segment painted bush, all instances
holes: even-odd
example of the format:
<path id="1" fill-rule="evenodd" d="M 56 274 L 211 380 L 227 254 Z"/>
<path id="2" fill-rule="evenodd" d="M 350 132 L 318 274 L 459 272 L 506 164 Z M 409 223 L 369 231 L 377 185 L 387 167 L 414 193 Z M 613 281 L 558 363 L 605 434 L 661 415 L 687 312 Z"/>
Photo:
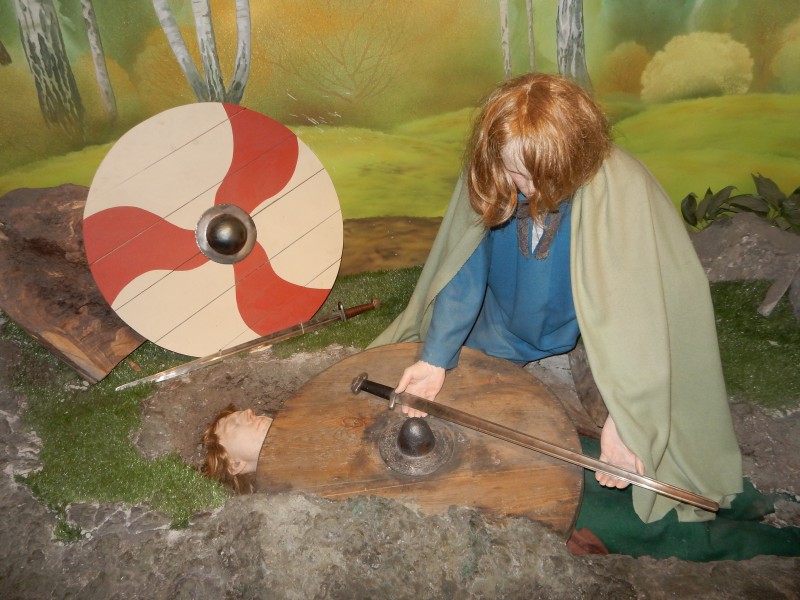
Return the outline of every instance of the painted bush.
<path id="1" fill-rule="evenodd" d="M 657 52 L 642 74 L 642 100 L 646 102 L 667 102 L 675 100 L 747 93 L 753 78 L 753 59 L 747 46 L 735 40 L 728 34 L 697 32 L 688 35 L 676 36 L 661 51 Z"/>

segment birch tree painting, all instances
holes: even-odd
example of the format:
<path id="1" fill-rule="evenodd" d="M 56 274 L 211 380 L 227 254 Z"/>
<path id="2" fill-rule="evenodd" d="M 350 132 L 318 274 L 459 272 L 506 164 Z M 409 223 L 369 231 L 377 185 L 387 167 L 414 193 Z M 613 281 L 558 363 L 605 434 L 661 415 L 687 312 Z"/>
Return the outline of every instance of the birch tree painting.
<path id="1" fill-rule="evenodd" d="M 557 15 L 557 57 L 559 72 L 563 75 L 570 78 L 587 90 L 591 91 L 592 87 L 586 64 L 584 37 L 583 6 L 583 0 L 559 0 Z"/>
<path id="2" fill-rule="evenodd" d="M 208 98 L 216 101 L 225 98 L 225 92 L 222 74 L 220 67 L 210 9 L 208 0 L 191 0 L 191 4 L 195 22 L 195 29 L 201 61 L 205 74 Z"/>
<path id="3" fill-rule="evenodd" d="M 11 64 L 12 60 L 10 55 L 4 45 L 0 40 L 0 66 L 4 66 L 10 64 Z"/>
<path id="4" fill-rule="evenodd" d="M 525 0 L 527 21 L 528 40 L 529 52 L 529 59 L 530 71 L 532 72 L 536 70 L 535 46 L 533 5 L 533 0 Z"/>
<path id="5" fill-rule="evenodd" d="M 508 0 L 499 0 L 501 39 L 501 45 L 503 57 L 503 69 L 505 78 L 509 79 L 512 74 L 510 43 L 509 20 Z"/>
<path id="6" fill-rule="evenodd" d="M 249 0 L 236 0 L 235 6 L 237 29 L 237 48 L 232 79 L 226 95 L 227 101 L 236 104 L 240 102 L 244 94 L 249 77 L 251 49 L 251 25 Z"/>
<path id="7" fill-rule="evenodd" d="M 100 35 L 92 0 L 81 0 L 82 13 L 87 33 L 89 45 L 101 98 L 106 117 L 110 121 L 116 120 L 117 114 L 116 99 L 111 85 Z"/>
<path id="8" fill-rule="evenodd" d="M 211 15 L 209 0 L 191 0 L 199 51 L 204 74 L 202 75 L 193 61 L 167 0 L 152 0 L 154 10 L 176 58 L 190 86 L 198 101 L 223 101 L 238 104 L 243 96 L 249 76 L 251 37 L 250 12 L 249 0 L 236 0 L 235 4 L 237 28 L 237 49 L 233 75 L 229 88 L 226 90 L 221 71 Z"/>
<path id="9" fill-rule="evenodd" d="M 13 0 L 15 12 L 17 17 L 23 49 L 31 72 L 33 76 L 41 111 L 46 123 L 60 127 L 73 138 L 82 139 L 83 133 L 84 110 L 73 73 L 68 59 L 56 11 L 52 0 Z"/>

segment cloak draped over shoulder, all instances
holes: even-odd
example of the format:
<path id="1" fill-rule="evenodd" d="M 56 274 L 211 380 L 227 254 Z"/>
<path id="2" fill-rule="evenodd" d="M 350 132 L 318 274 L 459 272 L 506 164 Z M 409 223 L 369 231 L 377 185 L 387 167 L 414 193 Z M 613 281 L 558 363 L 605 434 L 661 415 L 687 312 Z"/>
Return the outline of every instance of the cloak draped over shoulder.
<path id="1" fill-rule="evenodd" d="M 582 338 L 594 378 L 624 443 L 644 462 L 646 475 L 713 499 L 725 509 L 742 485 L 741 456 L 734 433 L 721 368 L 713 309 L 707 280 L 686 231 L 669 197 L 642 163 L 616 147 L 595 176 L 575 194 L 571 214 L 570 264 L 573 299 Z M 437 295 L 475 251 L 486 231 L 469 202 L 463 177 L 458 183 L 417 285 L 404 312 L 372 343 L 371 347 L 397 342 L 424 341 Z M 636 486 L 633 490 L 634 510 L 645 523 L 659 520 L 675 506 L 680 521 L 711 520 L 714 514 L 686 505 Z"/>

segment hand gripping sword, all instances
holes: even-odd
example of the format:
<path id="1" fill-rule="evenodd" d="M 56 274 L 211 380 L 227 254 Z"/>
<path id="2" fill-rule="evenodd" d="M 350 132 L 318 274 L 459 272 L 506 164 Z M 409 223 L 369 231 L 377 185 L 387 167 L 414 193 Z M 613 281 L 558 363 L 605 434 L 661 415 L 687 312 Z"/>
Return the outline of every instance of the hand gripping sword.
<path id="1" fill-rule="evenodd" d="M 587 469 L 607 474 L 673 499 L 714 513 L 720 509 L 718 503 L 694 493 L 621 468 L 599 460 L 564 448 L 504 426 L 429 400 L 407 393 L 397 394 L 391 387 L 369 380 L 366 373 L 362 373 L 352 381 L 351 390 L 354 394 L 364 391 L 388 401 L 388 407 L 391 411 L 397 404 L 404 405 L 460 425 L 524 447 Z"/>

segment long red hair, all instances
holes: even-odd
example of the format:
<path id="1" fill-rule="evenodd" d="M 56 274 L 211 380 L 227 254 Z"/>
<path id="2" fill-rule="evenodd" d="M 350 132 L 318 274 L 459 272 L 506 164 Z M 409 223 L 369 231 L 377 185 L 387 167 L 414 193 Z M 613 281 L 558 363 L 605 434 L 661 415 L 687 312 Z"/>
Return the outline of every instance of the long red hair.
<path id="1" fill-rule="evenodd" d="M 560 202 L 570 197 L 597 172 L 611 148 L 610 126 L 602 110 L 580 86 L 563 77 L 548 74 L 532 73 L 504 82 L 487 97 L 475 122 L 465 161 L 470 201 L 487 227 L 500 225 L 512 216 L 517 204 L 517 191 L 504 167 L 502 152 L 509 145 L 518 155 L 533 181 L 536 190 L 528 197 L 532 216 L 538 220 L 557 207 Z"/>

